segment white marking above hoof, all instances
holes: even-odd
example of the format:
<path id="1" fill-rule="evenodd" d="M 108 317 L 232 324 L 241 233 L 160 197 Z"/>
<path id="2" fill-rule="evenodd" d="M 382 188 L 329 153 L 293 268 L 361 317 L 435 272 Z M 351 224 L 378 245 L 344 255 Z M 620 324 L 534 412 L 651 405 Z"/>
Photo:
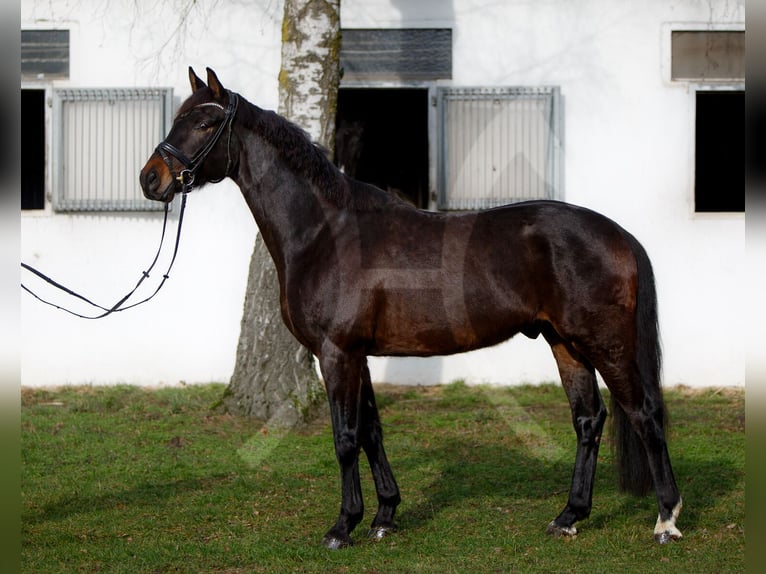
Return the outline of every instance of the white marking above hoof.
<path id="1" fill-rule="evenodd" d="M 394 527 L 377 526 L 370 529 L 367 535 L 369 539 L 375 541 L 379 541 L 386 537 L 391 533 L 396 532 L 396 528 Z"/>
<path id="2" fill-rule="evenodd" d="M 564 527 L 557 525 L 554 520 L 547 526 L 546 533 L 554 536 L 558 538 L 561 537 L 569 537 L 574 538 L 577 534 L 577 530 L 574 526 Z"/>
<path id="3" fill-rule="evenodd" d="M 668 542 L 678 540 L 682 538 L 682 534 L 675 524 L 683 505 L 682 500 L 679 499 L 679 501 L 673 510 L 670 519 L 663 521 L 659 515 L 657 521 L 654 531 L 654 537 L 657 542 L 661 544 L 664 544 Z"/>
<path id="4" fill-rule="evenodd" d="M 337 537 L 327 535 L 329 536 L 325 536 L 322 542 L 325 547 L 330 550 L 338 550 L 346 548 L 352 546 L 352 541 L 345 541 Z"/>

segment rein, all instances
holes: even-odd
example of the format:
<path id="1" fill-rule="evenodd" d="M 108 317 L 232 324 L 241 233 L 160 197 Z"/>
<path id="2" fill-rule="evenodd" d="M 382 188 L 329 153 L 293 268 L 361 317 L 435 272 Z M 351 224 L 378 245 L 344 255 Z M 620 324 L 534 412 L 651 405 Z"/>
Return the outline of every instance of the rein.
<path id="1" fill-rule="evenodd" d="M 21 262 L 21 267 L 29 271 L 49 284 L 103 312 L 95 315 L 85 315 L 71 310 L 44 299 L 21 282 L 21 288 L 43 303 L 83 319 L 101 319 L 113 313 L 133 308 L 147 302 L 156 296 L 165 283 L 174 264 L 178 252 L 182 226 L 188 193 L 193 190 L 196 173 L 228 127 L 227 154 L 227 164 L 225 173 L 220 179 L 212 182 L 220 181 L 227 176 L 231 167 L 230 147 L 233 121 L 238 105 L 238 96 L 229 90 L 229 103 L 225 110 L 220 104 L 213 102 L 206 102 L 194 107 L 213 106 L 225 111 L 225 117 L 211 138 L 190 159 L 180 150 L 165 140 L 159 143 L 156 150 L 166 164 L 172 177 L 182 185 L 182 199 L 173 255 L 161 282 L 152 294 L 138 302 L 123 306 L 138 289 L 144 280 L 148 278 L 159 258 L 166 234 L 169 209 L 169 204 L 165 203 L 164 218 L 160 243 L 154 258 L 148 269 L 144 271 L 133 289 L 109 308 L 95 303 L 86 297 L 64 286 L 28 264 Z M 179 173 L 175 174 L 169 155 L 178 160 L 185 168 Z"/>
<path id="2" fill-rule="evenodd" d="M 168 278 L 175 261 L 178 252 L 184 213 L 186 205 L 187 194 L 192 188 L 185 188 L 183 192 L 175 243 L 172 258 L 160 284 L 151 295 L 140 301 L 123 307 L 128 300 L 138 289 L 144 280 L 148 278 L 159 258 L 166 233 L 169 209 L 169 204 L 165 205 L 164 219 L 159 246 L 152 262 L 148 269 L 144 271 L 133 289 L 124 296 L 116 303 L 110 307 L 99 305 L 86 297 L 66 287 L 28 264 L 21 262 L 21 267 L 29 271 L 58 289 L 104 312 L 96 315 L 86 315 L 76 312 L 44 299 L 21 282 L 21 288 L 43 303 L 83 319 L 101 319 L 113 313 L 133 308 L 147 302 L 156 296 Z"/>

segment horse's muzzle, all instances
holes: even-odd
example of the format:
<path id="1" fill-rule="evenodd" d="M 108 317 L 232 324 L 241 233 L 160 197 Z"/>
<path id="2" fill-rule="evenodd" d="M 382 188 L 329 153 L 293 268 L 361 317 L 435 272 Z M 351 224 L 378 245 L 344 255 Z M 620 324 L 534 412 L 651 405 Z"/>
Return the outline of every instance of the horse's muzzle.
<path id="1" fill-rule="evenodd" d="M 164 163 L 158 170 L 153 161 L 149 161 L 140 174 L 139 181 L 145 197 L 150 200 L 161 201 L 166 203 L 172 201 L 175 189 L 175 181 L 167 175 Z"/>

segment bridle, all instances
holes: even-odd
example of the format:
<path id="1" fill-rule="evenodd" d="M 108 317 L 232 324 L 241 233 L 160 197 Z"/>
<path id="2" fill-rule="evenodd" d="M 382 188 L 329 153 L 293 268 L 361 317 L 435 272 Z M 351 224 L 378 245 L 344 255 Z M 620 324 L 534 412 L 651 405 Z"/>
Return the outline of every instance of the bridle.
<path id="1" fill-rule="evenodd" d="M 227 165 L 223 176 L 219 179 L 210 181 L 215 184 L 227 177 L 232 166 L 231 149 L 232 124 L 237 110 L 239 97 L 235 93 L 227 89 L 228 99 L 228 104 L 226 109 L 220 104 L 216 102 L 204 102 L 196 106 L 180 117 L 186 116 L 195 109 L 202 107 L 216 107 L 225 112 L 225 117 L 212 136 L 190 159 L 180 150 L 165 139 L 157 145 L 156 152 L 160 155 L 167 166 L 173 179 L 182 185 L 182 193 L 186 194 L 193 189 L 196 173 L 212 150 L 217 144 L 224 132 L 228 127 L 227 148 Z M 185 167 L 179 174 L 174 171 L 171 156 Z"/>

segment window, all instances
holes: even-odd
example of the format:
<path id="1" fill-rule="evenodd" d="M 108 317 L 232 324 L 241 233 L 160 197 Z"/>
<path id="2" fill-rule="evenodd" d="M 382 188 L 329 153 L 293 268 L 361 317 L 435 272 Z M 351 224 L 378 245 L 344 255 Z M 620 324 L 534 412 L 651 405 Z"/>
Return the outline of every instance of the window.
<path id="1" fill-rule="evenodd" d="M 336 118 L 335 161 L 349 176 L 395 193 L 420 208 L 428 208 L 430 204 L 429 175 L 429 90 L 425 88 L 341 88 L 339 91 Z"/>
<path id="2" fill-rule="evenodd" d="M 745 210 L 745 94 L 741 91 L 700 91 L 696 92 L 695 167 L 695 212 L 740 212 Z"/>
<path id="3" fill-rule="evenodd" d="M 143 198 L 138 179 L 140 168 L 169 128 L 171 119 L 172 90 L 164 88 L 131 88 L 127 89 L 53 89 L 53 158 L 52 181 L 53 208 L 58 211 L 130 211 L 163 209 L 160 204 Z"/>
<path id="4" fill-rule="evenodd" d="M 21 94 L 21 121 L 24 127 L 21 131 L 21 206 L 22 210 L 39 210 L 45 208 L 45 176 L 46 172 L 45 133 L 45 90 L 39 89 L 22 89 Z"/>
<path id="5" fill-rule="evenodd" d="M 671 32 L 671 76 L 673 80 L 718 81 L 745 80 L 745 31 L 715 30 L 706 31 L 690 30 L 676 30 Z"/>
<path id="6" fill-rule="evenodd" d="M 440 79 L 448 79 L 452 77 L 452 29 L 343 29 L 340 62 L 344 82 L 353 81 L 424 81 Z"/>
<path id="7" fill-rule="evenodd" d="M 65 79 L 69 77 L 69 30 L 21 30 L 21 70 L 22 78 L 26 80 L 59 79 Z"/>
<path id="8" fill-rule="evenodd" d="M 696 213 L 721 212 L 741 212 L 745 210 L 745 31 L 714 27 L 706 30 L 684 29 L 670 31 L 670 81 L 692 83 L 694 122 L 694 208 Z"/>
<path id="9" fill-rule="evenodd" d="M 555 87 L 537 87 L 533 88 L 439 88 L 438 93 L 439 136 L 438 187 L 438 208 L 450 210 L 481 209 L 529 199 L 559 199 L 563 197 L 561 177 L 561 149 L 559 122 L 559 89 Z"/>

